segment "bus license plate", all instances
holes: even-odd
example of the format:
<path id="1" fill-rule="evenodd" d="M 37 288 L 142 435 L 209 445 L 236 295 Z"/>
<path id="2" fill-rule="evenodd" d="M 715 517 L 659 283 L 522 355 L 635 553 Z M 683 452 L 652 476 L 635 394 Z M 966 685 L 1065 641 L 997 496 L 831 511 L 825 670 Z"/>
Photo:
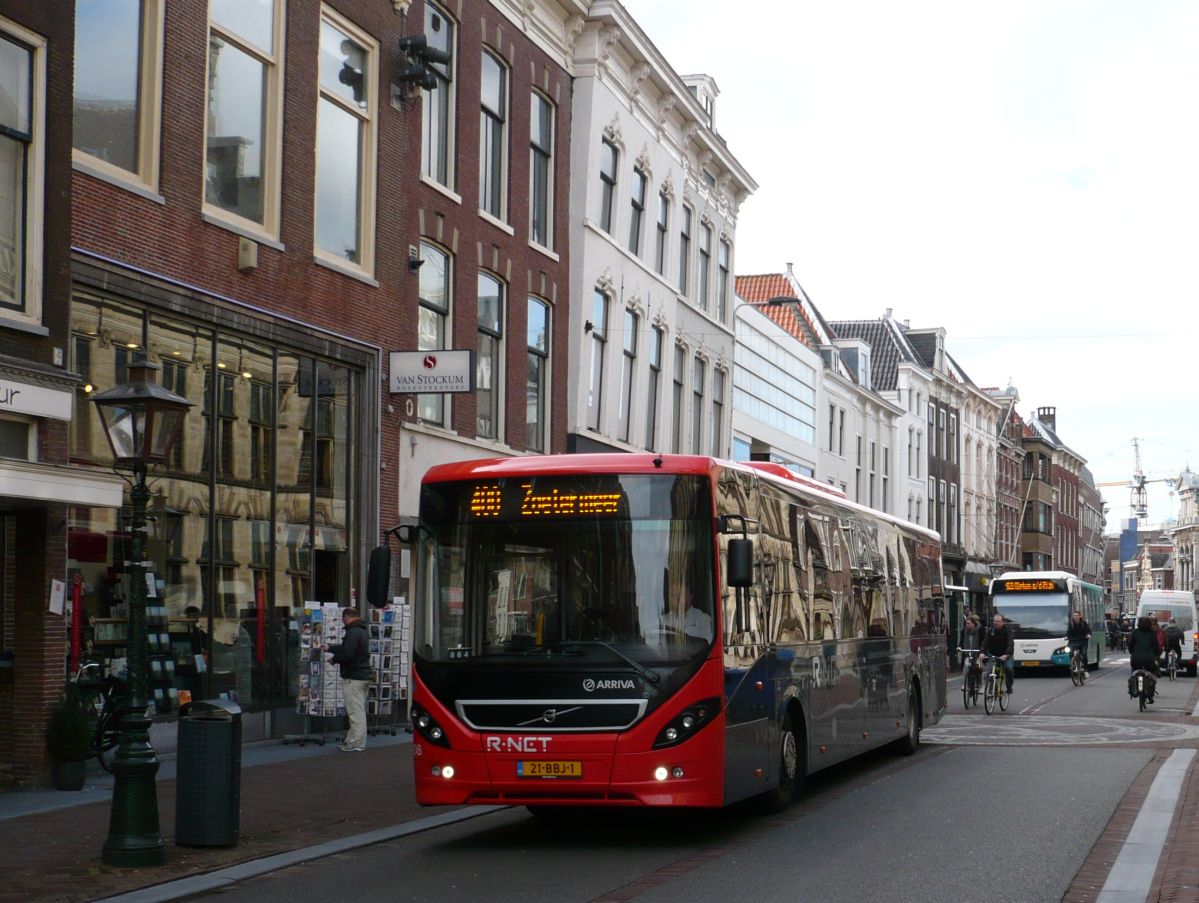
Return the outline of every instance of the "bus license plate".
<path id="1" fill-rule="evenodd" d="M 1037 667 L 1040 665 L 1040 661 L 1032 660 L 1025 660 L 1020 663 L 1023 667 Z"/>
<path id="2" fill-rule="evenodd" d="M 549 779 L 564 778 L 582 778 L 582 761 L 538 761 L 517 761 L 516 766 L 517 776 L 521 778 L 545 778 Z"/>

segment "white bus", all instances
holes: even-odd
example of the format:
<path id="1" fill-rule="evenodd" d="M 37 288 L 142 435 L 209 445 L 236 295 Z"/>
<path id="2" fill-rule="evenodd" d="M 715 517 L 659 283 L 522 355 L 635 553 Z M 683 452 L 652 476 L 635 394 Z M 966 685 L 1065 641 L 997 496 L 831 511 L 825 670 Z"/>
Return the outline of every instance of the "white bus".
<path id="1" fill-rule="evenodd" d="M 1091 627 L 1092 635 L 1087 654 L 1089 667 L 1095 670 L 1101 657 L 1105 638 L 1102 589 L 1064 571 L 1010 571 L 991 581 L 992 608 L 1011 624 L 1014 632 L 1015 665 L 1017 669 L 1059 667 L 1068 669 L 1070 652 L 1066 639 L 1066 631 L 1073 611 L 1078 609 Z"/>
<path id="2" fill-rule="evenodd" d="M 1145 590 L 1140 597 L 1137 609 L 1137 617 L 1148 616 L 1154 619 L 1164 631 L 1170 620 L 1174 620 L 1182 632 L 1181 651 L 1181 662 L 1185 665 L 1188 675 L 1196 677 L 1197 663 L 1197 630 L 1196 603 L 1193 593 L 1187 591 Z"/>

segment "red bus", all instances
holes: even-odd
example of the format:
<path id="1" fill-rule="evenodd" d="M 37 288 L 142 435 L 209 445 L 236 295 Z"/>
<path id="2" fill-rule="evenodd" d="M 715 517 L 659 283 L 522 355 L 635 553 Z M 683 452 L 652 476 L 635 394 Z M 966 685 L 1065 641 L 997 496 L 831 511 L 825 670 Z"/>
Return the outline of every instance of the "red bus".
<path id="1" fill-rule="evenodd" d="M 416 798 L 422 805 L 499 803 L 529 806 L 535 812 L 562 805 L 718 807 L 754 796 L 774 810 L 789 804 L 807 774 L 885 743 L 914 752 L 923 726 L 938 721 L 947 703 L 940 547 L 936 533 L 848 501 L 842 493 L 769 464 L 740 464 L 699 456 L 640 454 L 521 456 L 432 467 L 422 481 L 419 526 L 396 528 L 401 540 L 414 545 L 412 708 Z"/>

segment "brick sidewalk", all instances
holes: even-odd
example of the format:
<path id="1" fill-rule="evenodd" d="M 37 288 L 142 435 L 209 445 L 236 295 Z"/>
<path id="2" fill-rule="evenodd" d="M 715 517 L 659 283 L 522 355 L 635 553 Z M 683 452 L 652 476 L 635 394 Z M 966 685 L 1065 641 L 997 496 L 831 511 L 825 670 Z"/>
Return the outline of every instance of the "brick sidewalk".
<path id="1" fill-rule="evenodd" d="M 361 753 L 324 755 L 242 768 L 240 835 L 238 844 L 232 849 L 189 848 L 174 846 L 175 780 L 157 783 L 161 833 L 166 844 L 166 864 L 158 868 L 118 869 L 104 865 L 99 856 L 108 831 L 111 800 L 0 821 L 3 875 L 0 881 L 0 901 L 89 901 L 186 877 L 447 811 L 424 809 L 414 802 L 411 744 L 379 746 Z"/>

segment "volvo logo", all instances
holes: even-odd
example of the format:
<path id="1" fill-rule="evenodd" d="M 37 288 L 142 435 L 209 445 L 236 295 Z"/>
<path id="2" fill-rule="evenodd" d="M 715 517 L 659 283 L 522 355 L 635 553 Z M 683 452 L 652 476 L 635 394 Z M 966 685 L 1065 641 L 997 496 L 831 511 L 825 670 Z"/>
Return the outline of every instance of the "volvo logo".
<path id="1" fill-rule="evenodd" d="M 636 685 L 634 681 L 630 679 L 609 679 L 597 680 L 590 678 L 585 678 L 582 684 L 584 691 L 590 693 L 596 690 L 631 690 L 636 689 Z"/>

